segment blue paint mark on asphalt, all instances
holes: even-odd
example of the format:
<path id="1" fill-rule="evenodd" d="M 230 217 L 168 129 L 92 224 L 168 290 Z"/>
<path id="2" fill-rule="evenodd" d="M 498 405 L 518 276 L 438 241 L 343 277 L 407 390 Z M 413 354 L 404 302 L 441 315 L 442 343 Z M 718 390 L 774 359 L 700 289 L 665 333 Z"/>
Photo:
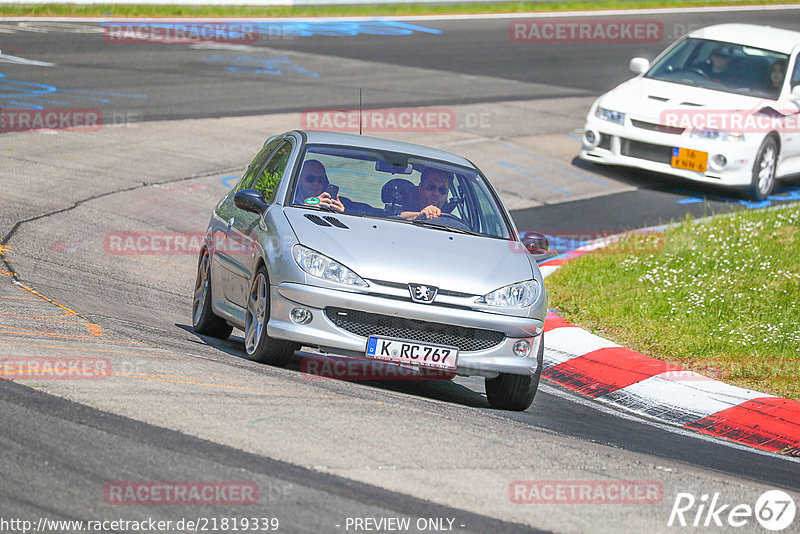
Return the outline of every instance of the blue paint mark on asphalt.
<path id="1" fill-rule="evenodd" d="M 676 200 L 676 204 L 690 204 L 701 203 L 705 200 L 709 200 L 717 202 L 732 203 L 736 203 L 748 209 L 752 209 L 763 208 L 771 206 L 773 202 L 783 202 L 787 201 L 800 200 L 800 188 L 794 188 L 784 193 L 768 196 L 766 200 L 762 201 L 751 201 L 740 199 L 735 199 L 711 195 L 704 198 L 692 196 L 687 198 Z"/>
<path id="2" fill-rule="evenodd" d="M 739 204 L 749 209 L 763 208 L 771 205 L 771 201 L 767 200 L 755 202 L 756 201 L 737 200 Z"/>
<path id="3" fill-rule="evenodd" d="M 576 136 L 572 134 L 565 134 L 565 136 L 578 142 L 579 143 L 583 144 L 583 140 L 579 137 Z"/>
<path id="4" fill-rule="evenodd" d="M 45 109 L 41 104 L 70 105 L 70 101 L 50 100 L 44 100 L 43 97 L 51 98 L 57 96 L 61 98 L 71 98 L 69 93 L 78 94 L 88 94 L 137 98 L 148 98 L 147 95 L 74 90 L 63 90 L 51 85 L 7 79 L 4 73 L 0 73 L 0 102 L 3 107 L 11 107 L 11 109 L 40 110 Z M 106 103 L 111 102 L 106 99 L 89 98 L 84 96 L 76 96 L 81 100 L 99 101 Z M 34 102 L 26 101 L 27 99 L 34 100 Z"/>
<path id="5" fill-rule="evenodd" d="M 224 178 L 223 179 L 222 177 L 221 182 L 225 187 L 230 188 L 233 186 L 229 182 L 238 180 L 239 176 L 229 176 Z"/>
<path id="6" fill-rule="evenodd" d="M 11 100 L 6 101 L 7 104 L 12 104 L 17 107 L 13 108 L 14 109 L 38 110 L 44 109 L 44 107 L 40 105 L 36 104 L 32 104 L 27 102 L 22 102 Z"/>
<path id="7" fill-rule="evenodd" d="M 499 164 L 515 171 L 528 177 L 541 184 L 542 188 L 559 192 L 563 194 L 569 194 L 569 191 L 563 189 L 540 178 L 531 172 L 529 171 L 538 171 L 538 169 L 534 169 L 530 167 L 503 161 L 498 161 Z"/>
<path id="8" fill-rule="evenodd" d="M 608 186 L 607 182 L 598 179 L 587 173 L 581 173 L 571 168 L 540 157 L 533 154 L 501 142 L 501 146 L 507 149 L 524 155 L 535 160 L 540 161 L 550 166 L 564 170 L 569 174 L 578 178 L 579 179 L 591 182 L 604 186 Z"/>
<path id="9" fill-rule="evenodd" d="M 218 34 L 206 40 L 210 42 L 217 40 L 234 41 L 237 34 L 243 39 L 250 36 L 243 34 L 250 29 L 243 27 L 247 25 L 256 28 L 259 34 L 266 38 L 323 36 L 340 37 L 350 37 L 363 35 L 407 36 L 415 33 L 442 34 L 441 30 L 394 20 L 378 19 L 361 21 L 328 19 L 310 21 L 239 21 L 228 23 L 221 23 L 202 21 L 186 21 L 178 23 L 156 22 L 104 22 L 99 25 L 106 27 L 151 28 L 186 31 L 199 27 L 209 27 Z M 121 28 L 121 37 L 126 38 L 125 29 Z M 131 29 L 131 39 L 137 37 Z M 206 30 L 200 36 L 209 35 Z"/>
<path id="10" fill-rule="evenodd" d="M 800 189 L 794 189 L 780 195 L 773 195 L 767 196 L 768 200 L 775 201 L 785 201 L 800 200 Z"/>
<path id="11" fill-rule="evenodd" d="M 317 36 L 350 37 L 362 34 L 369 35 L 404 36 L 416 33 L 441 34 L 442 30 L 391 20 L 376 19 L 369 21 L 327 20 L 302 22 L 294 21 L 258 22 L 256 24 L 261 35 L 281 35 L 285 37 L 306 37 Z"/>
<path id="12" fill-rule="evenodd" d="M 253 58 L 245 56 L 239 56 L 233 59 L 219 56 L 203 57 L 202 61 L 225 63 L 234 63 L 234 65 L 226 67 L 226 71 L 241 72 L 256 74 L 281 75 L 308 77 L 319 77 L 318 73 L 310 71 L 295 63 L 283 54 L 270 59 L 264 58 Z"/>
<path id="13" fill-rule="evenodd" d="M 134 98 L 145 99 L 149 98 L 149 95 L 143 94 L 118 93 L 112 92 L 91 91 L 87 90 L 59 90 L 62 92 L 70 93 L 89 94 L 122 97 Z"/>

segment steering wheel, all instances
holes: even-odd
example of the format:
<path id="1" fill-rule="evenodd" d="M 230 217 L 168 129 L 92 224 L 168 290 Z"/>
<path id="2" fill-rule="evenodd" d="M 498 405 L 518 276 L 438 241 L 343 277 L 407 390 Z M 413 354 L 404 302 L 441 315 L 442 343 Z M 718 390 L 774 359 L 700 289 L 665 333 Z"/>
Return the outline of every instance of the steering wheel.
<path id="1" fill-rule="evenodd" d="M 434 218 L 428 220 L 433 221 L 440 221 L 442 224 L 453 227 L 471 231 L 471 228 L 462 220 L 458 217 L 450 213 L 445 213 L 443 210 L 439 217 Z"/>
<path id="2" fill-rule="evenodd" d="M 702 68 L 696 67 L 690 67 L 683 70 L 694 73 L 699 75 L 706 79 L 707 79 L 711 80 L 707 72 L 705 72 Z"/>

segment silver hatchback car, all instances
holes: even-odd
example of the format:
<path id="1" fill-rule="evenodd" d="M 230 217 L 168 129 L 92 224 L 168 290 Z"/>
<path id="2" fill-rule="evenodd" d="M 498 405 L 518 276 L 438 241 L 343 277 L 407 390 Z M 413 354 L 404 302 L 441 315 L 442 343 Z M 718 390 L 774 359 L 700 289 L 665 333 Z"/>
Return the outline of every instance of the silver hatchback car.
<path id="1" fill-rule="evenodd" d="M 313 347 L 323 352 L 417 370 L 435 370 L 456 375 L 485 376 L 487 398 L 493 408 L 525 411 L 533 401 L 541 375 L 547 294 L 533 254 L 544 254 L 548 246 L 545 236 L 533 232 L 518 235 L 510 216 L 487 179 L 466 159 L 444 151 L 396 141 L 343 133 L 292 131 L 268 139 L 237 184 L 219 202 L 210 221 L 199 260 L 193 303 L 193 326 L 197 333 L 226 339 L 234 326 L 244 331 L 245 349 L 251 360 L 278 365 L 285 363 L 300 346 Z"/>

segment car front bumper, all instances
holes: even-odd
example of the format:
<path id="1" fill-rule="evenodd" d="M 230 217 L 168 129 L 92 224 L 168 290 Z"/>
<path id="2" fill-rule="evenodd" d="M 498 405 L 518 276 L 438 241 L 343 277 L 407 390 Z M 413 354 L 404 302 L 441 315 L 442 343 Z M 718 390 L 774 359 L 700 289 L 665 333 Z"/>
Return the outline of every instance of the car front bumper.
<path id="1" fill-rule="evenodd" d="M 317 347 L 324 352 L 365 359 L 367 338 L 337 326 L 326 313 L 326 309 L 341 309 L 412 321 L 424 321 L 440 325 L 486 330 L 502 333 L 501 340 L 492 346 L 481 350 L 459 350 L 457 374 L 494 377 L 499 373 L 534 375 L 539 366 L 537 356 L 542 339 L 543 320 L 409 302 L 376 296 L 290 282 L 270 286 L 270 319 L 267 326 L 267 333 L 270 337 L 293 341 L 306 346 Z M 312 319 L 308 324 L 298 325 L 291 320 L 290 313 L 297 306 L 311 311 Z M 532 345 L 527 357 L 518 357 L 513 354 L 512 346 L 521 339 L 527 339 Z"/>
<path id="2" fill-rule="evenodd" d="M 676 134 L 650 130 L 633 126 L 631 118 L 626 117 L 624 126 L 597 118 L 592 113 L 587 117 L 582 140 L 581 159 L 601 164 L 626 166 L 663 173 L 695 181 L 730 186 L 745 186 L 751 184 L 754 160 L 764 135 L 746 134 L 744 141 L 723 141 L 689 137 L 688 133 Z M 706 173 L 672 167 L 671 154 L 674 147 L 706 152 L 709 156 Z M 714 157 L 718 155 L 724 157 L 727 163 L 722 167 L 715 164 Z M 587 132 L 592 132 L 596 138 L 591 143 L 587 138 Z"/>

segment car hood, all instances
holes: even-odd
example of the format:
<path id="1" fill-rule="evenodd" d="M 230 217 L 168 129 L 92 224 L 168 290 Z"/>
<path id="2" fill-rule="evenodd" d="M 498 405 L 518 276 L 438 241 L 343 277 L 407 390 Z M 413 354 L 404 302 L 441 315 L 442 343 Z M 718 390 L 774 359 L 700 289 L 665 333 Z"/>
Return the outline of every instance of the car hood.
<path id="1" fill-rule="evenodd" d="M 468 235 L 417 226 L 404 222 L 326 213 L 298 208 L 286 208 L 285 213 L 300 243 L 336 260 L 366 279 L 399 283 L 417 283 L 430 285 L 443 289 L 478 295 L 482 295 L 506 285 L 533 278 L 533 269 L 526 250 L 513 241 Z M 305 216 L 309 214 L 334 217 L 348 227 L 320 226 Z"/>
<path id="2" fill-rule="evenodd" d="M 669 124 L 664 121 L 670 111 L 698 113 L 726 110 L 750 110 L 754 112 L 774 102 L 757 97 L 730 93 L 715 90 L 644 78 L 634 78 L 603 95 L 598 101 L 598 106 L 625 113 L 629 118 L 647 121 L 658 124 Z"/>

